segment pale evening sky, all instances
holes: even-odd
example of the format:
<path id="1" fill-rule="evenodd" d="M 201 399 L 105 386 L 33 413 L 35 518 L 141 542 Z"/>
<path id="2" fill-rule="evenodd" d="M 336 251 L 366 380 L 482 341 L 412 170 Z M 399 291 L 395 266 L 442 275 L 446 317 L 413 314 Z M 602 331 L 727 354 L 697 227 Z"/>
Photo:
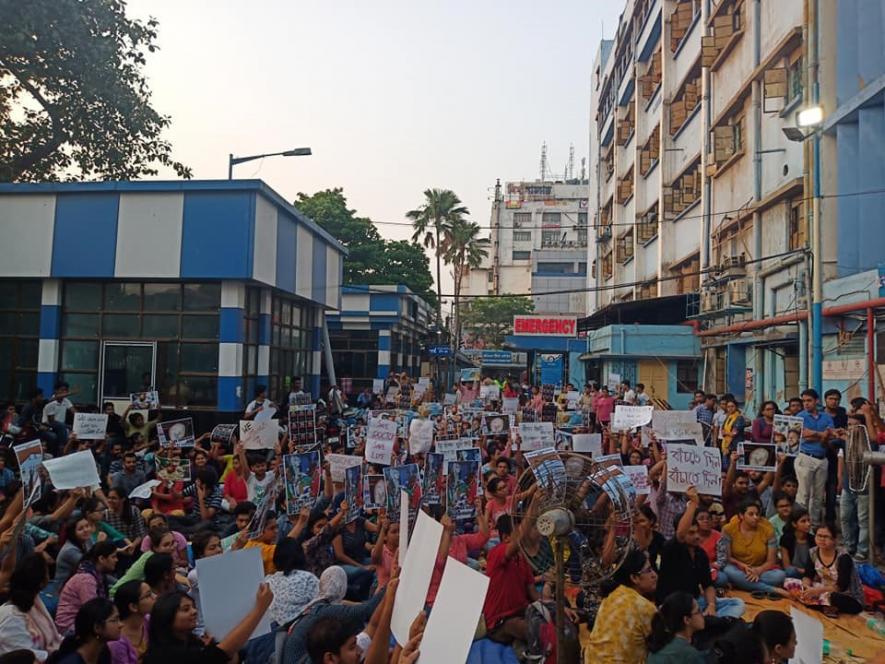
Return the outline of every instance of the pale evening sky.
<path id="1" fill-rule="evenodd" d="M 246 155 L 310 145 L 314 156 L 268 159 L 235 166 L 235 178 L 261 178 L 290 201 L 298 193 L 342 186 L 352 208 L 376 221 L 405 221 L 404 212 L 420 204 L 425 187 L 453 188 L 469 208 L 472 220 L 488 226 L 491 193 L 495 180 L 537 179 L 542 141 L 547 140 L 550 169 L 561 174 L 572 142 L 575 147 L 575 174 L 587 153 L 591 67 L 603 31 L 611 37 L 624 3 L 605 0 L 434 0 L 214 1 L 130 0 L 127 11 L 133 17 L 159 19 L 159 52 L 149 55 L 147 69 L 156 109 L 173 117 L 168 134 L 175 157 L 193 168 L 195 179 L 227 178 L 227 153 Z M 410 237 L 409 227 L 378 224 L 383 236 L 393 239 Z"/>

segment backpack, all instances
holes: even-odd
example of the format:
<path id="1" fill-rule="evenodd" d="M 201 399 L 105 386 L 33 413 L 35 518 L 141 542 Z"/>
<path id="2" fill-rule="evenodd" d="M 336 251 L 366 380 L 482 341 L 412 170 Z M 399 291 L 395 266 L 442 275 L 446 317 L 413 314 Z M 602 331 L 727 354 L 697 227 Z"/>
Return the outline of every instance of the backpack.
<path id="1" fill-rule="evenodd" d="M 556 664 L 557 656 L 557 633 L 555 621 L 555 602 L 548 602 L 536 601 L 527 607 L 525 617 L 527 623 L 528 641 L 526 645 L 526 654 L 528 661 L 543 664 Z M 566 652 L 566 661 L 577 661 L 577 627 L 566 619 L 565 626 L 565 640 L 562 645 Z M 576 659 L 569 657 L 570 652 Z"/>
<path id="2" fill-rule="evenodd" d="M 885 576 L 874 566 L 868 563 L 857 564 L 857 569 L 860 579 L 863 584 L 872 588 L 885 588 Z"/>

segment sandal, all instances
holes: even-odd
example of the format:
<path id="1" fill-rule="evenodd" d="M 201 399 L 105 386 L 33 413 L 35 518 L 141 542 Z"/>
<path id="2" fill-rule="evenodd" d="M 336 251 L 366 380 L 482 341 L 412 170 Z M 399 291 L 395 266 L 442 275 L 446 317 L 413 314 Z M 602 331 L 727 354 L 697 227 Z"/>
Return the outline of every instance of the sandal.
<path id="1" fill-rule="evenodd" d="M 780 594 L 775 592 L 769 592 L 767 595 L 768 599 L 772 600 L 777 601 L 784 599 L 789 599 L 783 595 Z"/>
<path id="2" fill-rule="evenodd" d="M 765 591 L 757 590 L 750 593 L 752 598 L 759 600 L 763 600 L 768 598 L 768 593 Z"/>

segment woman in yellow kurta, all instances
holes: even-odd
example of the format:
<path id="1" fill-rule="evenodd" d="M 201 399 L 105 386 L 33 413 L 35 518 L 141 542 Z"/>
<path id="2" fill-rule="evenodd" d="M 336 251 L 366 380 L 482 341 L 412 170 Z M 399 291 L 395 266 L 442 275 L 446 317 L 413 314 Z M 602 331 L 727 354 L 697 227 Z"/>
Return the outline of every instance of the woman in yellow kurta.
<path id="1" fill-rule="evenodd" d="M 723 572 L 733 586 L 743 590 L 789 596 L 782 587 L 787 574 L 777 564 L 777 547 L 774 528 L 766 518 L 761 515 L 761 505 L 755 498 L 747 498 L 740 505 L 737 513 L 723 528 L 720 544 L 721 558 L 719 562 Z"/>

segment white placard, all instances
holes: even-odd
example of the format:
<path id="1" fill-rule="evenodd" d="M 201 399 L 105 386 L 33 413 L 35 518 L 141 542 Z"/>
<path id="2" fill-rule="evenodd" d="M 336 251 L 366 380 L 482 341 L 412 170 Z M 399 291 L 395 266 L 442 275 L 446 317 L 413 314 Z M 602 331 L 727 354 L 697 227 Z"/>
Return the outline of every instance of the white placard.
<path id="1" fill-rule="evenodd" d="M 419 511 L 413 535 L 402 567 L 391 619 L 391 629 L 398 643 L 403 646 L 407 643 L 411 624 L 424 607 L 443 531 L 442 525 L 422 511 Z"/>
<path id="2" fill-rule="evenodd" d="M 637 495 L 649 495 L 650 491 L 648 476 L 648 468 L 645 464 L 636 466 L 628 465 L 622 467 L 622 470 L 632 482 Z"/>
<path id="3" fill-rule="evenodd" d="M 457 451 L 465 449 L 472 449 L 474 446 L 474 440 L 471 438 L 460 438 L 449 440 L 437 440 L 435 446 L 435 452 L 443 455 L 446 462 L 458 460 Z"/>
<path id="4" fill-rule="evenodd" d="M 259 411 L 257 413 L 253 419 L 258 422 L 272 419 L 277 412 L 277 408 L 269 404 L 269 402 L 265 402 L 266 405 Z"/>
<path id="5" fill-rule="evenodd" d="M 255 606 L 256 596 L 259 585 L 265 578 L 260 548 L 248 548 L 196 560 L 196 567 L 199 583 L 200 604 L 206 629 L 214 638 L 221 641 L 238 625 Z M 270 615 L 266 612 L 249 638 L 261 636 L 271 631 Z"/>
<path id="6" fill-rule="evenodd" d="M 611 429 L 614 431 L 624 431 L 646 425 L 651 421 L 654 408 L 651 406 L 632 406 L 617 404 L 611 422 Z"/>
<path id="7" fill-rule="evenodd" d="M 823 664 L 823 649 L 824 633 L 823 624 L 816 618 L 795 607 L 791 607 L 790 611 L 797 642 L 794 657 L 789 660 L 790 664 Z"/>
<path id="8" fill-rule="evenodd" d="M 107 414 L 85 413 L 75 412 L 73 422 L 73 432 L 80 440 L 99 439 L 104 439 L 106 435 L 108 416 Z"/>
<path id="9" fill-rule="evenodd" d="M 577 403 L 580 399 L 580 393 L 577 391 L 570 391 L 566 393 L 567 407 L 568 410 L 576 410 Z"/>
<path id="10" fill-rule="evenodd" d="M 519 405 L 519 397 L 503 397 L 502 403 L 501 412 L 507 414 L 514 414 L 517 412 Z"/>
<path id="11" fill-rule="evenodd" d="M 153 488 L 161 484 L 161 480 L 150 480 L 134 488 L 130 493 L 128 497 L 131 499 L 135 498 L 140 499 L 147 500 L 151 498 Z"/>
<path id="12" fill-rule="evenodd" d="M 487 592 L 490 579 L 453 558 L 449 557 L 446 562 L 444 571 L 436 598 L 421 641 L 420 650 L 420 664 L 444 664 L 466 661 Z"/>
<path id="13" fill-rule="evenodd" d="M 411 454 L 423 454 L 429 451 L 433 443 L 434 421 L 430 419 L 424 419 L 416 418 L 411 421 L 409 427 L 409 448 Z"/>
<path id="14" fill-rule="evenodd" d="M 704 437 L 701 423 L 697 421 L 697 416 L 695 412 L 690 410 L 654 410 L 652 417 L 652 428 L 658 440 L 679 440 L 694 439 L 697 445 L 704 446 Z"/>
<path id="15" fill-rule="evenodd" d="M 552 422 L 524 422 L 519 424 L 519 433 L 521 441 L 521 449 L 524 451 L 531 451 L 553 446 L 554 444 L 554 428 Z"/>
<path id="16" fill-rule="evenodd" d="M 572 450 L 575 452 L 588 453 L 594 457 L 602 456 L 602 435 L 598 433 L 590 434 L 572 434 Z"/>
<path id="17" fill-rule="evenodd" d="M 333 482 L 339 482 L 343 483 L 345 480 L 345 470 L 350 467 L 362 465 L 363 458 L 359 456 L 340 454 L 327 454 L 324 458 L 329 462 L 331 477 Z"/>
<path id="18" fill-rule="evenodd" d="M 384 379 L 373 379 L 372 384 L 372 393 L 376 395 L 380 395 L 383 393 L 384 385 Z"/>
<path id="19" fill-rule="evenodd" d="M 91 451 L 86 450 L 52 459 L 43 461 L 43 465 L 49 474 L 53 487 L 57 490 L 64 490 L 85 487 L 93 487 L 101 484 L 100 482 L 94 458 Z"/>
<path id="20" fill-rule="evenodd" d="M 488 385 L 482 385 L 480 388 L 480 397 L 483 401 L 487 401 L 496 400 L 500 398 L 500 388 L 494 384 Z"/>
<path id="21" fill-rule="evenodd" d="M 368 463 L 390 465 L 394 444 L 398 430 L 398 425 L 396 421 L 379 418 L 371 418 L 368 423 L 366 441 L 365 458 Z"/>
<path id="22" fill-rule="evenodd" d="M 279 439 L 279 427 L 278 422 L 271 420 L 240 420 L 239 424 L 240 438 L 243 443 L 245 449 L 251 450 L 258 449 L 274 449 Z"/>
<path id="23" fill-rule="evenodd" d="M 454 405 L 457 400 L 457 395 L 453 393 L 446 393 L 444 396 L 444 405 Z"/>
<path id="24" fill-rule="evenodd" d="M 722 468 L 721 453 L 718 447 L 699 447 L 687 444 L 666 444 L 667 478 L 667 490 L 676 493 L 684 493 L 689 486 L 695 486 L 699 494 L 721 496 L 721 474 Z"/>
<path id="25" fill-rule="evenodd" d="M 621 383 L 621 374 L 615 373 L 609 373 L 607 380 L 607 386 L 610 392 L 617 391 L 618 387 Z"/>
<path id="26" fill-rule="evenodd" d="M 406 490 L 400 490 L 400 507 L 398 561 L 400 568 L 404 566 L 408 549 L 409 537 L 408 538 L 409 528 L 409 508 L 410 496 Z"/>

